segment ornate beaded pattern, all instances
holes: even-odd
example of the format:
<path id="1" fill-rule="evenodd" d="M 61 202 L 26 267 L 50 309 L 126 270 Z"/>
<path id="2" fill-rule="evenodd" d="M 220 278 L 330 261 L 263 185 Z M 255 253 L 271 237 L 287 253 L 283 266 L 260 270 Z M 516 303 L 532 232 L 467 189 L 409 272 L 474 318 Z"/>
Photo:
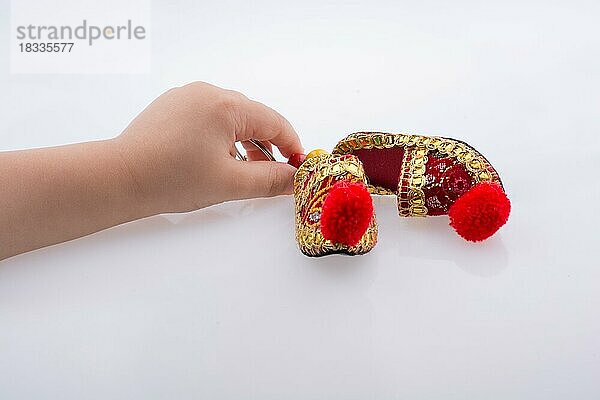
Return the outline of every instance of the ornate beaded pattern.
<path id="1" fill-rule="evenodd" d="M 473 183 L 484 182 L 494 182 L 503 185 L 496 171 L 482 155 L 464 142 L 449 138 L 407 134 L 399 134 L 375 132 L 358 132 L 348 136 L 337 144 L 333 151 L 334 154 L 351 154 L 354 150 L 365 149 L 380 149 L 401 146 L 405 148 L 404 156 L 401 173 L 399 180 L 397 193 L 382 187 L 368 185 L 370 192 L 374 194 L 389 195 L 398 194 L 398 208 L 400 216 L 428 216 L 426 195 L 423 189 L 427 183 L 425 174 L 429 154 L 433 153 L 437 157 L 450 157 L 460 163 L 471 176 Z"/>
<path id="2" fill-rule="evenodd" d="M 425 182 L 425 166 L 427 162 L 427 148 L 415 147 L 410 151 L 405 152 L 405 158 L 398 186 L 398 211 L 401 216 L 424 216 L 428 213 L 425 204 L 425 194 L 423 190 Z M 410 154 L 410 159 L 406 159 L 406 154 Z"/>
<path id="3" fill-rule="evenodd" d="M 295 234 L 300 250 L 308 256 L 320 256 L 333 253 L 362 254 L 371 250 L 377 242 L 377 227 L 374 214 L 368 229 L 359 242 L 354 246 L 350 247 L 340 244 L 333 243 L 322 236 L 320 228 L 320 218 L 323 203 L 329 191 L 336 182 L 343 179 L 352 182 L 361 182 L 365 183 L 366 179 L 362 164 L 357 157 L 350 155 L 337 155 L 324 154 L 308 159 L 300 166 L 295 175 L 294 180 L 295 206 Z"/>

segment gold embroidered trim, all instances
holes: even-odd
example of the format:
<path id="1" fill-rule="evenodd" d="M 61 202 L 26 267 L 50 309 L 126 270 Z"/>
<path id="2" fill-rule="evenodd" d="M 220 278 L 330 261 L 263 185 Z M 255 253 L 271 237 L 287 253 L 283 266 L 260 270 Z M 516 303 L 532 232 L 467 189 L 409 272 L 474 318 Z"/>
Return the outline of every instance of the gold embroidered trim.
<path id="1" fill-rule="evenodd" d="M 397 194 L 399 212 L 401 216 L 426 216 L 425 196 L 423 192 L 425 168 L 427 161 L 427 153 L 435 151 L 443 155 L 456 158 L 472 175 L 476 183 L 491 181 L 502 184 L 498 175 L 489 162 L 477 151 L 465 143 L 449 138 L 398 133 L 366 132 L 358 132 L 349 135 L 338 143 L 333 150 L 333 154 L 351 154 L 354 150 L 375 148 L 380 149 L 401 146 L 405 148 L 404 158 L 411 152 L 411 160 L 406 171 L 407 165 L 403 162 L 403 168 L 399 182 L 398 193 L 385 188 L 368 184 L 369 191 L 374 194 L 387 195 Z M 409 176 L 409 184 L 408 191 L 401 191 L 402 180 Z"/>
<path id="2" fill-rule="evenodd" d="M 403 207 L 403 203 L 400 196 L 398 196 L 398 208 L 400 215 L 409 216 L 427 216 L 427 209 L 425 203 L 425 195 L 423 189 L 425 182 L 425 174 L 428 150 L 424 147 L 414 147 L 411 152 L 412 156 L 409 164 L 410 174 L 408 181 L 408 194 L 407 192 L 408 207 Z M 403 183 L 399 182 L 399 191 Z"/>
<path id="3" fill-rule="evenodd" d="M 329 190 L 338 178 L 354 182 L 365 182 L 366 178 L 362 164 L 356 157 L 328 154 L 323 154 L 306 160 L 299 168 L 294 177 L 295 209 L 295 236 L 300 249 L 305 254 L 311 256 L 319 256 L 334 253 L 363 254 L 371 250 L 377 242 L 378 230 L 374 215 L 368 228 L 357 245 L 350 247 L 340 244 L 335 244 L 323 237 L 320 230 L 320 214 L 322 210 L 322 204 Z M 333 177 L 334 181 L 329 185 L 321 186 L 323 180 Z"/>

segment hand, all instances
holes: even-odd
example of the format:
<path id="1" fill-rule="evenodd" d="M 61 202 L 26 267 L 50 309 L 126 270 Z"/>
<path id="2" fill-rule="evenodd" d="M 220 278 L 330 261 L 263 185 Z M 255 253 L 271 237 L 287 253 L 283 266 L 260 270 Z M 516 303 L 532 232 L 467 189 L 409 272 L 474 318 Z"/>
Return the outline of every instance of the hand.
<path id="1" fill-rule="evenodd" d="M 271 144 L 276 146 L 284 157 L 304 152 L 299 139 L 289 122 L 277 112 L 260 103 L 250 100 L 238 92 L 222 89 L 206 83 L 197 82 L 172 89 L 160 96 L 135 118 L 122 134 L 112 141 L 120 153 L 139 199 L 148 207 L 150 214 L 169 212 L 185 212 L 230 200 L 273 196 L 291 193 L 295 168 L 285 163 L 266 161 L 266 157 L 246 140 L 253 139 L 261 141 L 271 150 Z M 250 161 L 235 160 L 234 142 L 242 142 Z"/>
<path id="2" fill-rule="evenodd" d="M 234 142 L 257 139 L 270 148 L 273 143 L 287 159 L 292 153 L 302 153 L 302 147 L 297 135 L 287 121 L 275 111 L 240 94 L 203 83 L 193 83 L 167 92 L 152 102 L 117 138 L 41 149 L 0 152 L 0 200 L 0 260 L 13 255 L 86 235 L 115 225 L 160 213 L 189 211 L 229 200 L 291 193 L 294 168 L 288 164 L 266 161 L 261 152 L 246 144 L 249 161 L 234 160 Z"/>

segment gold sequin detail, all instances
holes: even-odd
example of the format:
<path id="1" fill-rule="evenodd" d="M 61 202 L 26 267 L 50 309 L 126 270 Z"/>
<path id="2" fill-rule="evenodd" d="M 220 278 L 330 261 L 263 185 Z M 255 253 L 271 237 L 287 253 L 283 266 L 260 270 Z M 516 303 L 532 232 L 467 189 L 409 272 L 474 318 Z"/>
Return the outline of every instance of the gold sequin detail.
<path id="1" fill-rule="evenodd" d="M 320 256 L 333 253 L 360 254 L 368 252 L 376 245 L 378 230 L 374 214 L 369 226 L 359 242 L 355 246 L 349 247 L 345 245 L 333 243 L 322 236 L 320 229 L 320 216 L 323 202 L 332 186 L 339 180 L 365 183 L 366 179 L 362 164 L 356 156 L 325 154 L 321 154 L 305 160 L 296 172 L 294 179 L 295 209 L 295 233 L 298 246 L 303 253 L 309 256 Z"/>
<path id="2" fill-rule="evenodd" d="M 427 216 L 423 187 L 428 153 L 435 152 L 441 155 L 456 158 L 473 176 L 475 183 L 492 181 L 502 185 L 499 176 L 491 165 L 483 156 L 470 146 L 460 141 L 448 138 L 398 133 L 366 132 L 358 132 L 350 135 L 340 141 L 333 150 L 333 154 L 350 154 L 354 151 L 361 149 L 380 149 L 398 146 L 404 147 L 404 155 L 398 191 L 394 192 L 386 188 L 368 185 L 369 190 L 372 194 L 387 195 L 398 195 L 398 208 L 400 216 Z M 404 189 L 402 185 L 403 179 L 408 179 L 408 186 Z"/>

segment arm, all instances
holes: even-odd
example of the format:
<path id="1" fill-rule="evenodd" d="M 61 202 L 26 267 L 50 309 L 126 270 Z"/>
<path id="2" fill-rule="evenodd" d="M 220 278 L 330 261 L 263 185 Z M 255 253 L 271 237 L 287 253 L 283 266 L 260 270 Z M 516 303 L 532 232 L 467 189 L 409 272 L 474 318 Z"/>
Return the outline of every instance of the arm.
<path id="1" fill-rule="evenodd" d="M 271 196 L 290 193 L 295 169 L 287 164 L 264 161 L 263 154 L 248 147 L 249 162 L 234 160 L 233 143 L 253 138 L 277 146 L 284 157 L 303 152 L 300 141 L 290 124 L 275 111 L 240 94 L 203 83 L 193 83 L 167 92 L 150 104 L 118 137 L 109 140 L 49 148 L 0 153 L 0 259 L 38 248 L 72 239 L 132 220 L 167 212 L 185 212 L 229 200 Z"/>

